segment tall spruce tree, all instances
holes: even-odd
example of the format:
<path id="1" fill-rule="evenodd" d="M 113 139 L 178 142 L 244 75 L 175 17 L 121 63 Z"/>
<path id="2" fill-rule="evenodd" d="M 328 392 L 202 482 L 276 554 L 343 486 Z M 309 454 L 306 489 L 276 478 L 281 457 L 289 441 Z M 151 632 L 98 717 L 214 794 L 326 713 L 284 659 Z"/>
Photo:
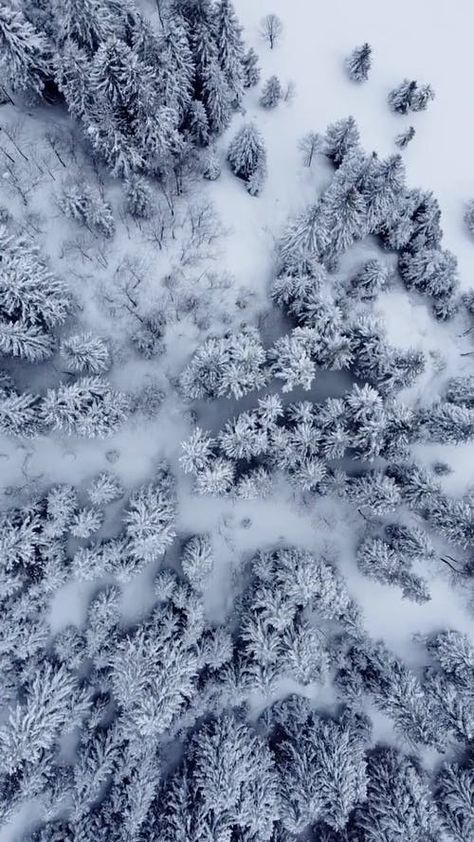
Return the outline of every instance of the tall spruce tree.
<path id="1" fill-rule="evenodd" d="M 242 37 L 242 29 L 238 22 L 232 0 L 220 0 L 217 8 L 215 17 L 216 37 L 219 65 L 224 75 L 232 95 L 232 102 L 234 106 L 238 106 L 242 100 L 244 84 L 244 68 L 243 64 L 244 50 L 244 45 Z"/>
<path id="2" fill-rule="evenodd" d="M 20 91 L 33 92 L 40 94 L 44 91 L 45 85 L 53 77 L 53 54 L 52 47 L 44 34 L 38 32 L 18 7 L 6 0 L 0 8 L 0 68 L 4 78 L 13 91 Z"/>

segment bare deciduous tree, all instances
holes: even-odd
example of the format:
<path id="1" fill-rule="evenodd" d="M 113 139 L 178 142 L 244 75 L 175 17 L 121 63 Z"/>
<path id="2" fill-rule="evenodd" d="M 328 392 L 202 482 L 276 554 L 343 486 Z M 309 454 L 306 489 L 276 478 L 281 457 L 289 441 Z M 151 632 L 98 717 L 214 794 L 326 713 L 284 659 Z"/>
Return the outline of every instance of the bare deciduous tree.
<path id="1" fill-rule="evenodd" d="M 323 140 L 321 136 L 316 132 L 310 131 L 299 141 L 299 148 L 303 154 L 303 164 L 307 167 L 311 167 L 315 156 L 322 148 Z"/>
<path id="2" fill-rule="evenodd" d="M 260 27 L 260 33 L 262 38 L 267 41 L 272 50 L 277 44 L 283 32 L 283 24 L 280 18 L 275 13 L 270 13 L 262 19 Z"/>

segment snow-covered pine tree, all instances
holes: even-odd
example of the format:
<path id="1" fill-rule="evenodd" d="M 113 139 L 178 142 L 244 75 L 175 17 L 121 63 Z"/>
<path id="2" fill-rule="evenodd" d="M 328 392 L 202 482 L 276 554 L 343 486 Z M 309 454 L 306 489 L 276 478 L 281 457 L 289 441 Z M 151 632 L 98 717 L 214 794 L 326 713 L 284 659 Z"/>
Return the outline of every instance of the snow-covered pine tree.
<path id="1" fill-rule="evenodd" d="M 233 462 L 218 456 L 208 463 L 196 474 L 195 487 L 196 493 L 200 495 L 223 496 L 229 495 L 233 488 L 235 479 L 235 466 Z"/>
<path id="2" fill-rule="evenodd" d="M 109 369 L 111 365 L 110 353 L 106 343 L 103 339 L 90 333 L 83 333 L 74 335 L 63 340 L 61 344 L 61 355 L 64 359 L 68 370 L 75 373 L 84 373 L 90 375 L 97 375 L 103 373 Z"/>
<path id="3" fill-rule="evenodd" d="M 48 265 L 33 241 L 23 236 L 16 236 L 0 225 L 0 246 L 2 254 L 2 273 L 0 279 L 0 314 L 3 319 L 13 322 L 19 321 L 41 326 L 45 331 L 64 322 L 72 306 L 71 297 L 64 284 L 50 272 Z"/>
<path id="4" fill-rule="evenodd" d="M 215 456 L 215 440 L 211 438 L 209 434 L 205 432 L 197 426 L 188 440 L 182 442 L 181 446 L 183 450 L 183 454 L 180 458 L 180 463 L 185 473 L 197 474 L 202 470 L 210 465 Z"/>
<path id="5" fill-rule="evenodd" d="M 181 120 L 187 112 L 192 100 L 194 74 L 193 59 L 188 31 L 180 14 L 171 14 L 166 16 L 165 29 L 159 44 L 159 86 L 162 99 L 165 106 L 177 111 Z M 143 60 L 149 63 L 149 58 L 147 54 L 141 56 Z"/>
<path id="6" fill-rule="evenodd" d="M 205 585 L 214 567 L 214 556 L 210 536 L 206 534 L 200 534 L 194 536 L 187 540 L 184 546 L 181 558 L 181 562 L 184 574 L 192 587 L 197 591 L 201 591 Z"/>
<path id="7" fill-rule="evenodd" d="M 90 59 L 86 51 L 82 49 L 72 41 L 68 41 L 57 55 L 55 62 L 55 81 L 66 102 L 68 109 L 73 116 L 79 119 L 84 120 L 93 106 L 93 91 L 90 81 Z"/>
<path id="8" fill-rule="evenodd" d="M 357 274 L 351 278 L 350 283 L 353 291 L 355 295 L 363 300 L 373 300 L 377 295 L 387 284 L 389 274 L 387 266 L 378 260 L 374 259 L 367 262 Z"/>
<path id="9" fill-rule="evenodd" d="M 454 842 L 464 842 L 474 836 L 474 766 L 468 759 L 465 763 L 450 763 L 443 766 L 436 779 L 436 786 L 435 797 L 441 823 L 443 828 Z"/>
<path id="10" fill-rule="evenodd" d="M 366 473 L 358 477 L 354 477 L 350 485 L 349 494 L 361 507 L 366 507 L 377 516 L 384 513 L 395 510 L 401 502 L 401 495 L 394 480 L 382 472 L 374 471 L 375 472 Z"/>
<path id="11" fill-rule="evenodd" d="M 98 507 L 107 505 L 123 496 L 124 491 L 118 478 L 113 474 L 106 472 L 100 472 L 87 489 L 87 493 L 90 500 L 93 505 Z"/>
<path id="12" fill-rule="evenodd" d="M 17 5 L 5 0 L 0 9 L 0 66 L 5 82 L 14 91 L 33 92 L 37 94 L 43 94 L 46 84 L 53 78 L 53 48 L 44 34 L 39 33 Z"/>
<path id="13" fill-rule="evenodd" d="M 211 61 L 207 67 L 205 76 L 202 82 L 202 98 L 205 107 L 210 129 L 214 134 L 219 134 L 227 128 L 231 120 L 232 104 L 232 94 L 223 72 L 215 61 Z"/>
<path id="14" fill-rule="evenodd" d="M 455 378 L 451 378 L 448 382 L 446 390 L 446 400 L 449 402 L 454 404 L 467 406 L 470 408 L 474 408 L 474 375 L 467 375 Z"/>
<path id="15" fill-rule="evenodd" d="M 49 389 L 41 402 L 40 411 L 43 423 L 52 430 L 63 432 L 69 435 L 104 438 L 112 434 L 120 427 L 127 417 L 129 402 L 126 395 L 113 389 L 108 383 L 99 377 L 84 377 L 71 384 L 62 384 L 54 389 Z"/>
<path id="16" fill-rule="evenodd" d="M 280 727 L 282 732 L 275 746 L 280 783 L 281 817 L 284 826 L 292 833 L 298 835 L 315 822 L 322 821 L 337 831 L 342 831 L 348 822 L 351 812 L 358 803 L 365 800 L 367 782 L 365 763 L 364 740 L 354 727 L 328 719 L 324 720 L 308 710 L 306 722 L 292 715 Z"/>
<path id="17" fill-rule="evenodd" d="M 388 96 L 388 104 L 392 111 L 402 114 L 405 114 L 412 109 L 412 101 L 417 88 L 417 81 L 405 79 L 398 87 L 391 90 Z"/>
<path id="18" fill-rule="evenodd" d="M 271 365 L 271 374 L 278 379 L 285 381 L 281 391 L 287 392 L 292 390 L 300 384 L 304 389 L 309 390 L 316 375 L 316 368 L 306 343 L 297 335 L 298 328 L 293 334 L 280 337 L 275 343 L 269 354 L 269 358 Z"/>
<path id="19" fill-rule="evenodd" d="M 201 726 L 187 746 L 183 767 L 174 773 L 165 790 L 159 837 L 165 842 L 181 839 L 197 842 L 199 837 L 212 836 L 212 828 L 218 827 L 223 839 L 237 833 L 242 838 L 252 838 L 267 842 L 273 838 L 274 823 L 278 815 L 278 782 L 271 753 L 263 740 L 238 715 L 226 713 Z"/>
<path id="20" fill-rule="evenodd" d="M 355 48 L 346 61 L 346 66 L 349 77 L 354 81 L 359 82 L 367 81 L 371 65 L 371 57 L 372 49 L 367 42 L 359 47 Z"/>
<path id="21" fill-rule="evenodd" d="M 13 709 L 0 731 L 0 744 L 2 748 L 2 772 L 9 774 L 20 773 L 26 763 L 37 764 L 45 751 L 52 750 L 64 729 L 73 730 L 87 712 L 90 702 L 85 692 L 80 690 L 76 678 L 63 667 L 58 669 L 46 662 L 35 674 L 22 699 Z"/>
<path id="22" fill-rule="evenodd" d="M 322 212 L 323 226 L 327 234 L 327 244 L 324 249 L 323 254 L 324 261 L 331 266 L 337 259 L 355 240 L 363 237 L 365 229 L 367 206 L 363 196 L 353 187 L 340 186 L 333 183 L 323 197 L 321 208 Z"/>
<path id="23" fill-rule="evenodd" d="M 408 838 L 414 842 L 437 838 L 439 827 L 435 806 L 431 794 L 428 776 L 414 758 L 405 755 L 392 748 L 380 746 L 370 753 L 367 766 L 368 782 L 365 803 L 357 808 L 354 821 L 355 831 L 359 830 L 365 842 L 380 842 L 384 837 L 389 840 Z"/>
<path id="24" fill-rule="evenodd" d="M 407 129 L 397 135 L 395 139 L 395 144 L 402 150 L 406 148 L 407 146 L 415 136 L 416 132 L 413 126 L 409 126 Z"/>
<path id="25" fill-rule="evenodd" d="M 103 515 L 100 510 L 90 507 L 83 507 L 76 512 L 72 518 L 70 524 L 70 531 L 73 536 L 80 539 L 89 539 L 93 534 L 99 530 L 103 522 Z"/>
<path id="26" fill-rule="evenodd" d="M 244 88 L 249 88 L 257 85 L 260 80 L 261 73 L 258 61 L 258 57 L 254 49 L 250 47 L 243 57 L 243 80 Z"/>
<path id="27" fill-rule="evenodd" d="M 328 126 L 324 139 L 324 152 L 333 162 L 336 167 L 339 167 L 347 154 L 359 146 L 360 137 L 358 128 L 353 117 L 349 116 L 348 118 L 340 120 L 335 123 Z"/>
<path id="28" fill-rule="evenodd" d="M 457 291 L 459 284 L 457 269 L 457 259 L 450 251 L 427 247 L 418 249 L 412 252 L 407 251 L 403 252 L 399 260 L 399 270 L 403 281 L 408 289 L 413 288 L 436 299 L 452 298 Z"/>
<path id="29" fill-rule="evenodd" d="M 262 89 L 262 92 L 259 100 L 260 104 L 263 108 L 274 108 L 278 105 L 282 98 L 282 89 L 280 81 L 276 75 L 272 75 L 265 83 Z"/>
<path id="30" fill-rule="evenodd" d="M 194 68 L 194 98 L 201 99 L 203 87 L 212 65 L 219 67 L 214 18 L 212 6 L 206 0 L 205 4 L 201 2 L 195 6 L 195 17 L 189 29 Z M 226 81 L 224 76 L 222 81 Z"/>
<path id="31" fill-rule="evenodd" d="M 470 234 L 474 235 L 474 200 L 471 200 L 467 203 L 464 215 L 464 221 L 467 228 Z"/>
<path id="32" fill-rule="evenodd" d="M 194 144 L 199 147 L 204 147 L 208 145 L 210 132 L 209 129 L 209 122 L 206 110 L 203 103 L 194 99 L 190 106 L 187 117 L 187 122 L 189 125 L 190 136 Z"/>
<path id="33" fill-rule="evenodd" d="M 412 96 L 410 105 L 413 112 L 418 112 L 426 109 L 430 101 L 434 100 L 436 94 L 430 84 L 425 84 L 417 87 Z"/>
<path id="34" fill-rule="evenodd" d="M 176 504 L 174 482 L 166 468 L 159 472 L 156 481 L 142 487 L 132 494 L 125 517 L 126 533 L 130 554 L 141 563 L 148 564 L 161 556 L 172 542 L 176 534 L 175 529 Z"/>
<path id="35" fill-rule="evenodd" d="M 25 392 L 19 394 L 12 388 L 7 388 L 0 386 L 0 431 L 3 435 L 24 437 L 34 435 L 39 432 L 41 427 L 38 410 L 40 401 L 39 397 Z"/>
<path id="36" fill-rule="evenodd" d="M 411 572 L 411 560 L 399 552 L 387 542 L 377 537 L 369 537 L 364 540 L 358 549 L 357 562 L 359 569 L 366 575 L 382 584 L 399 585 L 402 589 L 404 597 L 420 603 L 430 600 L 429 591 L 425 582 Z"/>
<path id="37" fill-rule="evenodd" d="M 222 169 L 221 161 L 216 149 L 213 146 L 208 152 L 205 159 L 203 173 L 203 177 L 207 180 L 213 181 L 218 179 L 221 175 Z"/>
<path id="38" fill-rule="evenodd" d="M 231 142 L 229 147 L 227 156 L 231 167 L 234 174 L 252 186 L 253 184 L 252 179 L 259 176 L 263 181 L 266 173 L 266 153 L 262 138 L 254 123 L 250 123 L 243 126 L 235 136 Z"/>
<path id="39" fill-rule="evenodd" d="M 244 68 L 243 64 L 244 52 L 244 45 L 242 37 L 242 30 L 240 26 L 231 0 L 219 0 L 215 15 L 216 39 L 219 65 L 223 73 L 231 93 L 233 107 L 239 106 L 243 97 L 244 77 Z"/>
<path id="40" fill-rule="evenodd" d="M 195 353 L 189 364 L 181 374 L 180 385 L 186 399 L 208 399 L 225 396 L 239 398 L 251 390 L 260 388 L 264 385 L 266 378 L 265 368 L 266 354 L 257 330 L 248 328 L 239 334 L 230 334 L 224 337 L 208 339 Z"/>
<path id="41" fill-rule="evenodd" d="M 437 441 L 443 443 L 459 444 L 467 441 L 471 441 L 474 437 L 474 410 L 467 406 L 446 402 L 441 402 L 427 409 L 419 409 L 418 414 L 422 439 L 426 441 Z"/>
<path id="42" fill-rule="evenodd" d="M 99 0 L 54 0 L 53 7 L 54 23 L 56 31 L 56 36 L 60 46 L 72 42 L 82 49 L 86 50 L 89 55 L 93 54 L 104 40 L 114 32 L 114 21 L 107 2 L 103 3 Z"/>
<path id="43" fill-rule="evenodd" d="M 55 341 L 52 335 L 45 332 L 40 326 L 30 324 L 25 320 L 11 322 L 0 318 L 0 353 L 5 356 L 20 357 L 32 363 L 42 362 L 48 359 L 53 355 L 55 348 Z"/>
<path id="44" fill-rule="evenodd" d="M 58 206 L 65 216 L 74 220 L 88 228 L 91 232 L 109 238 L 113 237 L 115 230 L 115 223 L 110 205 L 101 195 L 99 191 L 89 184 L 76 181 L 66 181 L 63 185 L 61 193 L 58 199 Z"/>
<path id="45" fill-rule="evenodd" d="M 154 215 L 154 199 L 152 191 L 146 179 L 138 175 L 132 173 L 125 181 L 125 190 L 127 206 L 127 210 L 135 219 L 148 219 Z"/>

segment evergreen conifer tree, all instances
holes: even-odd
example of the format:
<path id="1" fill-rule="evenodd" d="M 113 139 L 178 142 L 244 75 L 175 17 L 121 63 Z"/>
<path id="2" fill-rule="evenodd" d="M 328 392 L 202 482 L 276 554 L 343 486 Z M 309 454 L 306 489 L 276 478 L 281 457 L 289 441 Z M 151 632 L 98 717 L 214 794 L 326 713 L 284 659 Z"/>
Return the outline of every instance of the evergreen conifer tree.
<path id="1" fill-rule="evenodd" d="M 336 167 L 340 166 L 343 160 L 348 153 L 358 147 L 360 138 L 359 131 L 354 118 L 351 116 L 328 126 L 325 137 L 325 145 L 324 150 L 326 155 L 332 160 Z"/>
<path id="2" fill-rule="evenodd" d="M 273 108 L 277 106 L 282 97 L 282 90 L 280 81 L 277 76 L 273 75 L 266 82 L 263 87 L 261 96 L 259 101 L 261 106 L 265 108 Z"/>
<path id="3" fill-rule="evenodd" d="M 258 62 L 258 57 L 254 49 L 250 47 L 245 54 L 243 58 L 243 80 L 244 88 L 249 88 L 257 85 L 260 80 L 261 71 Z"/>
<path id="4" fill-rule="evenodd" d="M 44 90 L 45 85 L 53 76 L 52 48 L 44 34 L 38 32 L 25 16 L 21 10 L 7 0 L 0 8 L 0 68 L 4 74 L 4 78 L 14 91 L 32 91 L 40 95 Z"/>
<path id="5" fill-rule="evenodd" d="M 231 0 L 220 0 L 216 10 L 215 22 L 218 57 L 219 64 L 231 93 L 232 103 L 235 107 L 239 105 L 243 97 L 244 77 L 244 68 L 243 64 L 244 48 L 241 29 Z"/>
<path id="6" fill-rule="evenodd" d="M 254 123 L 250 123 L 243 126 L 235 136 L 230 145 L 228 151 L 228 160 L 235 175 L 247 182 L 258 172 L 265 172 L 266 168 L 266 153 L 262 138 Z"/>
<path id="7" fill-rule="evenodd" d="M 369 71 L 371 66 L 371 48 L 368 43 L 364 43 L 363 45 L 354 49 L 354 50 L 346 62 L 347 71 L 349 76 L 353 81 L 360 82 L 367 80 Z"/>
<path id="8" fill-rule="evenodd" d="M 396 145 L 402 150 L 406 148 L 407 146 L 415 136 L 415 130 L 413 126 L 409 126 L 406 130 L 398 134 L 395 140 Z"/>

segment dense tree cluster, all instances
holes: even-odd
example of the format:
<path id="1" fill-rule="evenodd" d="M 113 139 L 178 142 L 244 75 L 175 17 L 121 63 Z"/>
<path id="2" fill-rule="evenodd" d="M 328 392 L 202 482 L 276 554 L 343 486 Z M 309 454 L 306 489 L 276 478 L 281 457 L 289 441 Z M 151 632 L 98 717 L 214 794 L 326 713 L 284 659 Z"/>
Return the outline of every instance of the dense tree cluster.
<path id="1" fill-rule="evenodd" d="M 127 627 L 120 622 L 121 584 L 163 553 L 173 539 L 174 482 L 163 464 L 152 481 L 132 495 L 125 508 L 123 533 L 115 540 L 93 540 L 83 526 L 101 512 L 123 492 L 113 474 L 96 476 L 86 491 L 94 509 L 83 506 L 80 495 L 71 486 L 56 486 L 33 504 L 6 512 L 0 522 L 2 629 L 3 704 L 10 710 L 1 727 L 0 810 L 5 822 L 33 800 L 38 805 L 25 841 L 88 839 L 101 834 L 117 842 L 150 838 L 201 840 L 203 833 L 244 834 L 263 840 L 292 839 L 316 824 L 329 841 L 348 831 L 377 841 L 380 828 L 422 839 L 441 825 L 459 837 L 472 826 L 468 804 L 473 780 L 468 764 L 443 766 L 437 778 L 434 800 L 427 776 L 414 758 L 384 746 L 372 747 L 370 721 L 362 712 L 367 696 L 392 720 L 402 736 L 414 744 L 438 747 L 473 739 L 474 650 L 465 635 L 446 629 L 423 640 L 430 664 L 421 680 L 387 649 L 364 636 L 358 611 L 338 573 L 328 560 L 292 546 L 257 552 L 242 574 L 242 592 L 230 633 L 207 623 L 202 595 L 213 569 L 213 551 L 208 535 L 194 535 L 185 542 L 178 571 L 161 567 L 154 580 L 155 604 L 145 618 Z M 69 577 L 71 540 L 86 542 L 75 553 L 71 566 L 76 574 L 99 580 L 106 575 L 116 581 L 94 593 L 84 626 L 67 625 L 51 638 L 47 622 L 50 598 Z M 338 687 L 350 704 L 333 718 L 319 712 L 301 695 L 291 695 L 265 708 L 256 725 L 248 721 L 249 701 L 256 694 L 267 699 L 285 679 L 300 687 L 325 682 L 336 668 Z M 421 533 L 393 524 L 385 530 L 391 547 L 411 558 L 432 551 Z M 73 729 L 79 736 L 74 755 L 60 757 L 59 745 Z M 185 742 L 177 763 L 166 762 L 178 736 Z"/>
<path id="2" fill-rule="evenodd" d="M 241 103 L 244 85 L 254 84 L 257 65 L 253 54 L 245 54 L 241 28 L 230 0 L 192 2 L 173 0 L 162 14 L 162 32 L 155 32 L 132 0 L 120 4 L 113 0 L 58 0 L 51 5 L 49 16 L 37 11 L 33 4 L 25 3 L 24 11 L 8 3 L 2 7 L 0 19 L 0 40 L 3 64 L 12 90 L 25 90 L 46 96 L 56 85 L 72 114 L 79 120 L 92 147 L 116 175 L 125 176 L 135 172 L 144 172 L 158 176 L 180 168 L 190 141 L 196 142 L 195 120 L 199 109 L 201 128 L 200 142 L 208 142 L 204 132 L 219 133 L 229 124 L 232 110 Z"/>
<path id="3" fill-rule="evenodd" d="M 388 99 L 388 103 L 392 111 L 403 114 L 425 110 L 430 102 L 436 97 L 431 85 L 427 84 L 420 85 L 414 80 L 404 79 L 400 85 L 389 93 Z"/>
<path id="4" fill-rule="evenodd" d="M 322 142 L 318 141 L 317 148 L 324 152 L 337 168 L 332 181 L 316 203 L 304 210 L 289 226 L 280 243 L 280 274 L 306 278 L 308 287 L 319 262 L 331 270 L 335 267 L 340 256 L 355 242 L 371 234 L 378 237 L 384 247 L 399 253 L 398 267 L 400 275 L 406 286 L 430 297 L 436 318 L 449 319 L 456 310 L 458 289 L 457 262 L 454 254 L 441 248 L 442 234 L 438 202 L 431 193 L 407 188 L 401 155 L 393 155 L 383 161 L 374 153 L 367 155 L 360 146 L 359 132 L 353 116 L 330 125 Z"/>

